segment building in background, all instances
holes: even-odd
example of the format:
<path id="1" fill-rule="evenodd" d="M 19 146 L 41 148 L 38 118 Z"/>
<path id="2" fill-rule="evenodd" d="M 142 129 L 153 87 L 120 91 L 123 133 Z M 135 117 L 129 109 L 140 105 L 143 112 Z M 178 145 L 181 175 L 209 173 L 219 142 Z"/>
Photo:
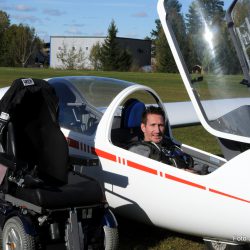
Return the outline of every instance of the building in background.
<path id="1" fill-rule="evenodd" d="M 77 51 L 81 48 L 84 54 L 85 60 L 84 64 L 85 68 L 89 69 L 93 68 L 89 59 L 89 57 L 92 47 L 98 43 L 102 44 L 107 37 L 97 37 L 75 36 L 50 36 L 50 67 L 55 68 L 62 68 L 63 66 L 62 62 L 58 58 L 57 56 L 65 45 L 67 49 L 73 49 Z M 151 40 L 136 39 L 116 37 L 117 41 L 121 49 L 127 49 L 131 53 L 133 60 L 133 65 L 140 68 L 146 66 L 151 65 Z"/>

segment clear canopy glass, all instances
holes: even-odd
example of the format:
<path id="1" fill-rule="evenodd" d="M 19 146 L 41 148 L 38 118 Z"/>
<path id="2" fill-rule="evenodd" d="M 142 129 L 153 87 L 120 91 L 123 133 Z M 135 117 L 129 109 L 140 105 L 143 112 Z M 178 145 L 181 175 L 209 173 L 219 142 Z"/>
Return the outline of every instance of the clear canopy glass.
<path id="1" fill-rule="evenodd" d="M 112 101 L 117 95 L 119 93 L 126 88 L 134 84 L 130 82 L 109 78 L 102 77 L 86 76 L 70 76 L 68 77 L 54 78 L 49 81 L 54 85 L 58 85 L 63 84 L 69 87 L 70 90 L 74 92 L 75 97 L 74 101 L 82 102 L 79 98 L 85 100 L 83 101 L 99 109 L 103 107 L 107 108 Z M 67 95 L 69 94 L 66 89 L 63 94 Z"/>
<path id="2" fill-rule="evenodd" d="M 68 77 L 58 77 L 49 79 L 48 82 L 54 86 L 56 93 L 59 98 L 59 122 L 61 126 L 75 132 L 79 132 L 89 136 L 92 136 L 96 132 L 97 126 L 102 116 L 106 109 L 112 101 L 121 91 L 134 84 L 132 83 L 109 78 L 89 76 L 70 76 Z"/>
<path id="3" fill-rule="evenodd" d="M 166 12 L 166 19 L 169 26 L 171 26 L 174 36 L 177 41 L 178 50 L 181 52 L 180 60 L 185 70 L 189 83 L 190 91 L 199 103 L 201 112 L 209 126 L 218 131 L 222 132 L 246 137 L 250 137 L 250 96 L 249 69 L 247 74 L 243 74 L 242 67 L 245 63 L 245 61 L 249 62 L 250 48 L 250 15 L 249 0 L 239 0 L 232 9 L 232 13 L 225 14 L 230 6 L 229 1 L 207 0 L 182 1 L 170 0 L 165 0 L 164 5 Z M 239 51 L 244 51 L 245 55 L 244 59 L 239 60 Z M 240 46 L 237 51 L 233 42 L 237 42 Z M 208 103 L 204 100 L 216 100 Z M 236 7 L 241 10 L 236 12 Z M 226 19 L 227 14 L 231 17 Z M 224 101 L 218 101 L 219 99 Z"/>

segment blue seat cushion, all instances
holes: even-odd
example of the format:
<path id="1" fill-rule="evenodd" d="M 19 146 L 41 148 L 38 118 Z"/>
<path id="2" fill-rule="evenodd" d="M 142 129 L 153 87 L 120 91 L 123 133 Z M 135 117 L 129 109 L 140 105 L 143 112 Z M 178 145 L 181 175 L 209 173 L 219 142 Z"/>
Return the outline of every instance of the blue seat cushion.
<path id="1" fill-rule="evenodd" d="M 123 127 L 125 128 L 129 128 L 140 127 L 141 123 L 142 114 L 145 110 L 145 104 L 135 99 L 133 99 L 126 108 L 123 115 L 124 122 Z"/>

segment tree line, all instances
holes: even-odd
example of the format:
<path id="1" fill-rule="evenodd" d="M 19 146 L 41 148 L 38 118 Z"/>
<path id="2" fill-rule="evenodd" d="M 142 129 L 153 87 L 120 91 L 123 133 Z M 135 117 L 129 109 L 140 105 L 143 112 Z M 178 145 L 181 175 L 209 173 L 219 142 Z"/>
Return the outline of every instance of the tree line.
<path id="1" fill-rule="evenodd" d="M 206 45 L 202 38 L 205 29 L 204 22 L 197 7 L 197 1 L 192 2 L 186 14 L 182 14 L 182 6 L 178 0 L 169 0 L 165 2 L 168 8 L 168 18 L 171 22 L 180 48 L 186 61 L 190 73 L 194 65 L 201 65 L 207 72 L 213 72 L 217 67 L 218 62 L 212 61 L 207 52 Z M 22 24 L 16 25 L 10 25 L 10 19 L 7 13 L 0 10 L 0 66 L 20 66 L 25 67 L 32 58 L 34 59 L 35 54 L 42 49 L 43 43 L 40 38 L 36 36 L 35 29 Z M 130 71 L 133 61 L 130 51 L 120 48 L 116 40 L 118 29 L 113 19 L 108 29 L 108 33 L 106 38 L 102 44 L 98 43 L 94 45 L 90 53 L 89 59 L 94 69 L 101 70 Z M 207 15 L 207 22 L 220 27 L 221 33 L 218 37 L 216 43 L 217 54 L 221 61 L 220 65 L 224 65 L 224 73 L 237 73 L 239 70 L 239 64 L 236 60 L 236 54 L 233 58 L 232 55 L 226 52 L 232 50 L 232 45 L 226 31 L 227 27 L 224 20 L 225 15 L 224 6 L 224 1 L 218 0 L 199 0 Z M 159 72 L 168 72 L 175 73 L 178 71 L 159 19 L 155 20 L 155 28 L 151 31 L 150 36 L 145 38 L 152 40 L 152 59 L 154 57 L 153 70 Z M 64 45 L 61 51 L 57 54 L 57 58 L 61 61 L 65 68 L 71 69 L 76 68 L 84 68 L 84 64 L 85 56 L 83 50 L 75 50 L 72 48 L 68 48 Z"/>
<path id="2" fill-rule="evenodd" d="M 225 20 L 224 1 L 218 0 L 204 0 L 194 1 L 190 4 L 186 14 L 182 14 L 182 6 L 178 0 L 169 0 L 164 2 L 168 11 L 168 18 L 176 37 L 179 46 L 188 68 L 189 72 L 192 72 L 192 68 L 196 65 L 201 65 L 205 72 L 214 73 L 217 71 L 224 74 L 234 74 L 240 72 L 240 66 L 231 40 Z M 172 55 L 161 25 L 160 21 L 156 19 L 156 29 L 151 32 L 151 36 L 154 46 L 154 50 L 156 61 L 156 70 L 162 72 L 178 72 Z M 209 44 L 204 37 L 206 30 L 213 32 L 217 35 L 213 38 L 213 49 L 211 49 L 208 48 Z M 211 55 L 211 50 L 213 50 L 213 55 Z"/>
<path id="3" fill-rule="evenodd" d="M 0 66 L 21 67 L 19 66 L 25 67 L 32 58 L 34 58 L 36 52 L 42 50 L 43 43 L 40 38 L 35 35 L 35 29 L 28 26 L 22 24 L 16 25 L 17 24 L 10 25 L 10 20 L 9 15 L 5 12 L 0 10 Z"/>

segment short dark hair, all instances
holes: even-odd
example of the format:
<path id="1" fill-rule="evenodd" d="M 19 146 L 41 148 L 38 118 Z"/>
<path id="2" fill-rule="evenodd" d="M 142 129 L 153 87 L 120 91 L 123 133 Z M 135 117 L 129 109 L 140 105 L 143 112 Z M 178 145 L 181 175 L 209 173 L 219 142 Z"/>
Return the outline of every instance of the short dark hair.
<path id="1" fill-rule="evenodd" d="M 153 105 L 149 106 L 145 109 L 145 110 L 142 115 L 142 123 L 145 124 L 146 124 L 147 120 L 147 115 L 150 114 L 154 114 L 161 115 L 163 117 L 164 121 L 165 124 L 165 113 L 161 107 L 151 106 Z"/>

